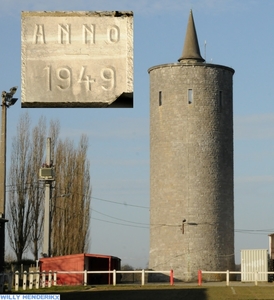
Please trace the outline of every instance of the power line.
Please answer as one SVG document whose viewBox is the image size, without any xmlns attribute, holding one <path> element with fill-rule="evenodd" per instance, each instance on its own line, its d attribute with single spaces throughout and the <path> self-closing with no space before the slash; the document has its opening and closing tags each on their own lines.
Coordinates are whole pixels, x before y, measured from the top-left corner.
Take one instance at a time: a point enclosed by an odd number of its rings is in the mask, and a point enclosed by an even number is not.
<svg viewBox="0 0 274 300">
<path fill-rule="evenodd" d="M 92 199 L 96 200 L 110 203 L 114 204 L 121 205 L 128 207 L 132 207 L 144 209 L 149 209 L 149 207 L 145 206 L 136 205 L 132 204 L 129 204 L 125 202 L 122 203 L 117 201 L 113 201 L 96 197 L 91 196 Z M 42 184 L 38 181 L 39 182 L 25 183 L 24 182 L 25 188 L 24 186 L 24 190 L 27 190 L 33 188 L 33 186 L 38 186 L 38 188 L 43 189 Z M 8 188 L 10 189 L 6 191 L 8 192 L 11 192 L 16 191 L 16 190 L 20 184 L 14 184 L 12 185 L 6 185 L 7 189 Z M 28 185 L 30 187 L 25 187 Z M 76 194 L 80 194 L 78 193 L 73 193 Z M 85 196 L 87 195 L 83 195 L 81 196 Z"/>
<path fill-rule="evenodd" d="M 142 226 L 134 225 L 126 224 L 115 222 L 104 220 L 103 220 L 96 218 L 92 217 L 90 218 L 98 221 L 102 221 L 102 222 L 114 224 L 123 226 L 128 227 L 142 228 L 149 229 L 149 226 Z"/>
<path fill-rule="evenodd" d="M 249 229 L 251 230 L 247 229 L 235 229 L 235 231 L 236 233 L 251 234 L 264 235 L 269 234 L 274 232 L 274 229 Z"/>
<path fill-rule="evenodd" d="M 149 228 L 149 226 L 162 226 L 175 227 L 179 227 L 182 225 L 180 224 L 150 224 L 131 221 L 114 217 L 103 213 L 93 209 L 90 209 L 93 211 L 104 216 L 120 221 L 132 224 L 136 224 L 137 225 L 132 225 L 115 222 L 113 222 L 92 217 L 91 218 L 98 221 L 114 224 L 124 226 L 143 228 Z M 250 234 L 268 234 L 274 232 L 274 229 L 235 229 L 235 233 Z M 149 209 L 149 207 L 145 206 L 135 205 L 124 202 L 122 203 L 117 201 L 113 201 L 101 198 L 91 196 L 92 199 L 96 200 L 110 203 L 114 204 L 119 205 L 144 209 Z M 25 187 L 24 190 L 31 189 L 34 185 L 39 186 L 41 182 L 37 181 L 39 182 L 25 183 L 25 185 L 29 185 L 31 187 Z M 6 185 L 8 186 L 5 186 L 10 188 L 11 189 L 6 192 L 16 191 L 15 190 L 19 184 L 15 184 L 17 185 Z M 60 209 L 62 208 L 58 207 L 56 207 Z M 41 188 L 42 190 L 42 187 L 38 187 Z"/>
<path fill-rule="evenodd" d="M 103 213 L 98 211 L 91 208 L 91 210 L 101 215 L 114 219 L 119 221 L 126 222 L 128 223 L 141 225 L 145 226 L 149 226 L 151 224 L 137 222 L 131 221 L 126 220 L 114 217 Z"/>
<path fill-rule="evenodd" d="M 180 224 L 151 224 L 135 222 L 122 219 L 113 217 L 111 216 L 92 209 L 92 211 L 93 211 L 105 216 L 119 221 L 126 222 L 133 224 L 138 224 L 136 225 L 132 225 L 115 222 L 95 218 L 91 216 L 91 220 L 92 219 L 103 222 L 108 223 L 124 226 L 129 227 L 145 228 L 146 229 L 150 227 L 151 226 L 156 226 L 163 227 L 161 226 L 172 227 L 179 227 L 182 225 Z M 250 229 L 252 230 L 245 229 L 235 229 L 234 231 L 235 233 L 252 234 L 269 234 L 270 232 L 274 232 L 274 229 L 256 229 L 258 230 Z M 137 226 L 137 225 L 141 225 L 142 226 Z"/>
<path fill-rule="evenodd" d="M 136 205 L 130 204 L 125 203 L 127 202 L 122 203 L 120 202 L 112 201 L 100 198 L 94 197 L 93 196 L 90 198 L 101 201 L 115 204 L 120 205 L 131 207 L 133 207 L 145 209 L 149 209 L 149 207 Z"/>
</svg>

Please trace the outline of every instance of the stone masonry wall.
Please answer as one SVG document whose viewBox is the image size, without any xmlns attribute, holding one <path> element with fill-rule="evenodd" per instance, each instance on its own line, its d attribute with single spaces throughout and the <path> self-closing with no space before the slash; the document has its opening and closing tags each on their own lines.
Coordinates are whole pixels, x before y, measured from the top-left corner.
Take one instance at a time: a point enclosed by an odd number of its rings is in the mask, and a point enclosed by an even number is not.
<svg viewBox="0 0 274 300">
<path fill-rule="evenodd" d="M 175 278 L 186 281 L 196 280 L 198 269 L 209 270 L 225 270 L 234 268 L 234 223 L 233 190 L 233 118 L 232 95 L 232 77 L 235 70 L 222 66 L 202 63 L 190 64 L 183 64 L 179 63 L 157 66 L 150 69 L 150 126 L 151 196 L 150 211 L 151 209 L 150 251 L 149 268 L 156 270 L 168 270 L 173 269 Z"/>
</svg>

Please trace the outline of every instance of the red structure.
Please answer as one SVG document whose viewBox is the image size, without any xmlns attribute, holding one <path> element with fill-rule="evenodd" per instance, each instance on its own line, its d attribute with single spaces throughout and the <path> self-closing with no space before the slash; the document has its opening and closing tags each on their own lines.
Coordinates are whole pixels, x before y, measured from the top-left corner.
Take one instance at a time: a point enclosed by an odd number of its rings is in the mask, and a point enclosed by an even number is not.
<svg viewBox="0 0 274 300">
<path fill-rule="evenodd" d="M 57 271 L 57 285 L 80 285 L 84 283 L 84 273 L 58 273 L 58 271 L 62 271 L 66 272 L 73 271 L 104 271 L 121 270 L 121 259 L 116 257 L 104 255 L 92 254 L 84 254 L 78 254 L 46 258 L 42 258 L 39 260 L 40 266 L 40 272 Z M 112 284 L 112 273 L 97 273 L 95 274 L 88 274 L 87 279 L 87 284 Z"/>
<path fill-rule="evenodd" d="M 202 271 L 200 270 L 198 270 L 198 286 L 201 286 L 202 284 Z"/>
</svg>

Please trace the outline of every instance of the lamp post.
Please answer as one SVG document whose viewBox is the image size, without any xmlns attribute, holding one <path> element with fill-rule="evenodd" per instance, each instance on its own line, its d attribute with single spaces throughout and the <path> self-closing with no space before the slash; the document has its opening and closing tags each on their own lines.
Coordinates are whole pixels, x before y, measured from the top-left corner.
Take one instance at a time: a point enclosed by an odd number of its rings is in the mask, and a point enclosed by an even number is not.
<svg viewBox="0 0 274 300">
<path fill-rule="evenodd" d="M 5 223 L 9 220 L 5 219 L 6 185 L 6 122 L 7 108 L 15 104 L 18 99 L 13 97 L 17 90 L 17 87 L 12 87 L 9 92 L 3 91 L 2 94 L 2 105 L 1 103 L 2 109 L 1 128 L 0 163 L 0 244 L 1 242 L 0 251 L 0 273 L 4 272 L 5 252 Z"/>
</svg>

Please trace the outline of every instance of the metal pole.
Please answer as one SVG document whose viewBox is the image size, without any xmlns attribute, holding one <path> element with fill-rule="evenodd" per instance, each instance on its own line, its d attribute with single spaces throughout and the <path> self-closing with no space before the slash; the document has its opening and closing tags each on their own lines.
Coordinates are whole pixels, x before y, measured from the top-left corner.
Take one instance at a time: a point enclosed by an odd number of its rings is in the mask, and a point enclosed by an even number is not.
<svg viewBox="0 0 274 300">
<path fill-rule="evenodd" d="M 229 270 L 227 270 L 226 275 L 226 286 L 229 286 Z"/>
<path fill-rule="evenodd" d="M 198 270 L 198 285 L 201 286 L 202 284 L 202 270 Z"/>
<path fill-rule="evenodd" d="M 170 285 L 174 285 L 174 273 L 172 269 L 170 271 Z"/>
<path fill-rule="evenodd" d="M 2 104 L 2 108 L 1 129 L 1 137 L 0 170 L 0 239 L 1 243 L 0 250 L 0 273 L 4 272 L 5 252 L 5 222 L 7 221 L 5 218 L 5 213 L 6 191 L 6 112 L 7 108 L 6 105 Z"/>
<path fill-rule="evenodd" d="M 8 93 L 5 91 L 2 92 L 2 105 L 1 130 L 0 163 L 0 239 L 1 243 L 0 250 L 0 273 L 4 272 L 5 254 L 5 224 L 8 220 L 5 219 L 5 215 L 6 193 L 6 128 L 6 124 L 7 108 L 15 104 L 18 99 L 12 97 L 16 93 L 17 87 L 12 87 Z"/>
<path fill-rule="evenodd" d="M 51 193 L 51 182 L 46 180 L 45 185 L 45 194 L 44 223 L 44 230 L 43 251 L 43 255 L 49 257 L 50 257 L 51 253 L 51 249 L 50 245 L 51 241 L 50 237 L 51 233 L 51 213 L 50 209 Z M 47 139 L 46 163 L 49 167 L 51 163 L 51 138 L 47 138 Z"/>
<path fill-rule="evenodd" d="M 141 285 L 143 286 L 145 283 L 145 271 L 146 270 L 142 269 L 141 280 Z"/>
</svg>

